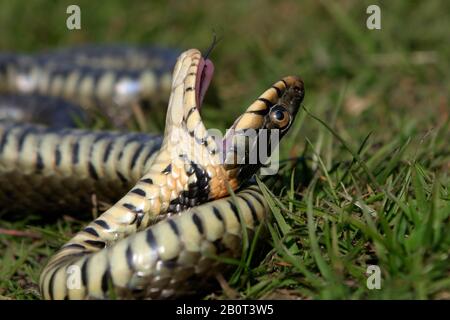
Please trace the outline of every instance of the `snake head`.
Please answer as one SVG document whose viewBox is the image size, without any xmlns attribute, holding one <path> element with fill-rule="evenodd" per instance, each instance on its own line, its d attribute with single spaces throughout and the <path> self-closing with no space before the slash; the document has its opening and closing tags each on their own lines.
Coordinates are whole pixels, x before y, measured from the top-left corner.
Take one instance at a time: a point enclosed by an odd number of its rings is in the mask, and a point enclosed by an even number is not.
<svg viewBox="0 0 450 320">
<path fill-rule="evenodd" d="M 215 135 L 205 128 L 200 112 L 202 102 L 213 75 L 214 67 L 211 61 L 202 57 L 200 51 L 192 49 L 183 53 L 179 58 L 174 70 L 163 144 L 158 155 L 151 164 L 147 178 L 153 181 L 155 190 L 160 187 L 160 199 L 161 207 L 154 211 L 178 211 L 209 200 L 227 196 L 230 188 L 235 190 L 265 164 L 276 146 L 292 125 L 304 96 L 304 87 L 301 79 L 293 76 L 286 77 L 275 83 L 267 90 L 237 119 L 224 137 Z M 267 152 L 260 152 L 264 147 Z"/>
<path fill-rule="evenodd" d="M 227 172 L 230 181 L 234 181 L 234 185 L 239 185 L 256 173 L 259 168 L 267 163 L 272 153 L 281 139 L 289 130 L 293 122 L 303 100 L 305 93 L 303 81 L 299 77 L 293 76 L 288 76 L 275 83 L 258 98 L 234 123 L 228 131 L 223 143 L 223 151 L 224 167 Z"/>
</svg>

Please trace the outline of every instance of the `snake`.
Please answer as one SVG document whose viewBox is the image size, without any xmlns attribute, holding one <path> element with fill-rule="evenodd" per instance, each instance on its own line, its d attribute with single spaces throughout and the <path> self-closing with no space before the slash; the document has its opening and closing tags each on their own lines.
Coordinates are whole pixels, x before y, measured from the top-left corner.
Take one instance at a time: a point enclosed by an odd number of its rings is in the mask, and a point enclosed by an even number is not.
<svg viewBox="0 0 450 320">
<path fill-rule="evenodd" d="M 35 55 L 24 54 L 0 53 L 0 92 L 4 93 L 0 100 L 0 106 L 14 107 L 17 120 L 28 121 L 37 100 L 41 114 L 59 114 L 58 121 L 52 122 L 62 127 L 76 127 L 71 115 L 81 116 L 82 111 L 93 111 L 100 108 L 101 112 L 109 117 L 116 127 L 120 127 L 129 117 L 132 109 L 126 107 L 135 104 L 145 108 L 166 103 L 170 92 L 171 76 L 170 71 L 173 67 L 180 51 L 170 48 L 151 46 L 127 46 L 113 44 L 109 45 L 86 45 L 75 47 L 44 51 Z M 40 117 L 34 117 L 33 122 L 49 124 L 42 121 Z M 58 105 L 56 109 L 49 109 L 48 105 Z M 81 110 L 76 111 L 73 105 L 79 106 Z M 5 93 L 14 95 L 4 97 Z M 27 112 L 18 112 L 25 108 Z M 3 117 L 0 113 L 0 119 L 9 117 Z"/>
<path fill-rule="evenodd" d="M 197 49 L 190 49 L 180 54 L 173 69 L 170 93 L 163 136 L 145 133 L 85 130 L 73 128 L 54 128 L 40 125 L 0 121 L 0 178 L 3 182 L 0 188 L 0 202 L 7 210 L 40 212 L 49 210 L 69 212 L 89 208 L 91 192 L 100 198 L 119 199 L 109 208 L 78 232 L 51 257 L 43 269 L 39 281 L 41 296 L 45 299 L 169 299 L 201 293 L 211 284 L 211 279 L 231 267 L 226 258 L 239 258 L 242 254 L 244 238 L 253 239 L 256 229 L 268 222 L 269 208 L 261 190 L 254 180 L 254 176 L 264 163 L 249 161 L 252 155 L 259 150 L 261 142 L 269 145 L 269 152 L 290 129 L 303 100 L 305 91 L 303 81 L 297 76 L 287 76 L 276 82 L 260 95 L 234 122 L 223 138 L 216 136 L 206 129 L 201 117 L 201 107 L 214 73 L 214 64 Z"/>
</svg>

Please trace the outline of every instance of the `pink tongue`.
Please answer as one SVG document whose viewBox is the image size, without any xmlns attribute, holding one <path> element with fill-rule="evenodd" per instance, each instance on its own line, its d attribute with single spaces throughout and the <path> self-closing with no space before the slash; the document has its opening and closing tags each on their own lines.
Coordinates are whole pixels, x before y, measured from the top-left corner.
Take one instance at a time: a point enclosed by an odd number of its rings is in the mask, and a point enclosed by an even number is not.
<svg viewBox="0 0 450 320">
<path fill-rule="evenodd" d="M 203 102 L 204 97 L 212 79 L 214 71 L 214 66 L 212 62 L 208 59 L 206 61 L 202 58 L 199 64 L 197 77 L 196 82 L 196 96 L 197 108 L 201 109 L 200 108 Z"/>
</svg>

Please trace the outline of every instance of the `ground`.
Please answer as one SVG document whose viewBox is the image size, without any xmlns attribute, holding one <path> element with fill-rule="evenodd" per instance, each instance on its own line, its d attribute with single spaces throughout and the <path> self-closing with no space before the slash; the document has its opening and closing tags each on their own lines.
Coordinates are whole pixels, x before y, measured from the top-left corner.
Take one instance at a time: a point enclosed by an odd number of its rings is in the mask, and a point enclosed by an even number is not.
<svg viewBox="0 0 450 320">
<path fill-rule="evenodd" d="M 242 110 L 268 86 L 283 76 L 295 73 L 304 79 L 306 90 L 304 109 L 281 146 L 282 167 L 277 188 L 266 189 L 266 197 L 273 209 L 268 237 L 257 240 L 266 243 L 267 251 L 262 257 L 252 257 L 254 250 L 247 250 L 248 258 L 234 274 L 222 280 L 223 290 L 204 298 L 380 299 L 450 299 L 450 174 L 450 122 L 449 118 L 450 66 L 450 3 L 446 1 L 291 1 L 204 2 L 200 1 L 75 1 L 81 7 L 82 30 L 68 31 L 66 27 L 66 7 L 74 1 L 1 1 L 0 5 L 0 47 L 4 51 L 32 52 L 41 49 L 85 43 L 119 43 L 157 44 L 180 48 L 195 47 L 206 51 L 215 33 L 222 39 L 211 55 L 216 67 L 214 83 L 218 90 L 222 110 L 211 103 L 204 106 L 204 116 L 209 127 L 226 128 Z M 84 223 L 66 215 L 53 225 L 35 225 L 36 217 L 32 216 L 20 221 L 0 221 L 0 299 L 39 299 L 37 287 L 39 273 L 47 258 Z M 366 7 L 377 3 L 381 9 L 381 30 L 368 30 Z M 381 274 L 380 289 L 374 288 L 374 277 L 379 270 Z"/>
</svg>

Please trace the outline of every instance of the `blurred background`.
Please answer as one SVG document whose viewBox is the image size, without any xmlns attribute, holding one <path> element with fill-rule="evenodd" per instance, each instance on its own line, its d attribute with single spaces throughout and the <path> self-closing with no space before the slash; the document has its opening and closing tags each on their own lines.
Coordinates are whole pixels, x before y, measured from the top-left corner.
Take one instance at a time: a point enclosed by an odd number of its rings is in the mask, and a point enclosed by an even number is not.
<svg viewBox="0 0 450 320">
<path fill-rule="evenodd" d="M 184 49 L 194 47 L 206 52 L 215 34 L 222 39 L 211 55 L 216 67 L 214 84 L 218 89 L 221 103 L 228 111 L 226 117 L 205 107 L 206 121 L 215 121 L 219 127 L 224 127 L 270 84 L 285 75 L 298 74 L 304 79 L 307 91 L 305 106 L 315 114 L 330 117 L 340 113 L 336 126 L 342 134 L 349 135 L 361 130 L 363 135 L 377 129 L 377 136 L 389 138 L 392 130 L 399 130 L 413 123 L 424 129 L 436 121 L 444 121 L 449 114 L 450 4 L 446 1 L 391 1 L 387 2 L 346 0 L 342 1 L 220 1 L 210 2 L 190 0 L 182 1 L 76 1 L 81 9 L 81 30 L 69 31 L 66 27 L 66 8 L 74 1 L 16 1 L 0 0 L 0 51 L 33 52 L 38 50 L 90 43 L 124 43 L 165 46 Z M 366 25 L 366 8 L 371 4 L 378 4 L 381 9 L 381 30 L 367 30 Z M 386 126 L 389 130 L 379 130 L 380 126 Z"/>
</svg>

